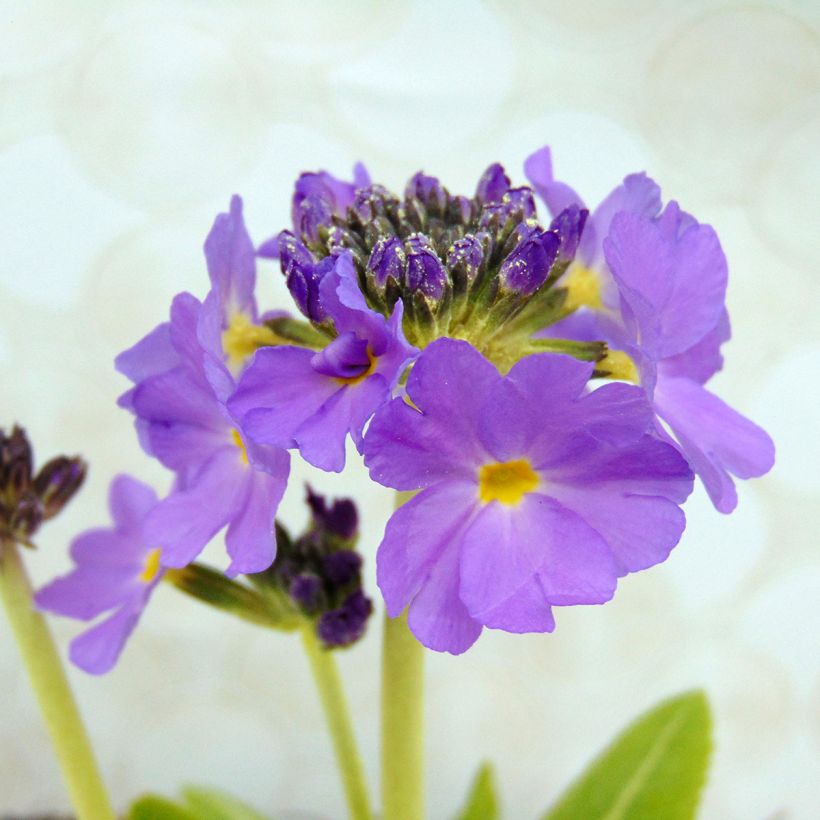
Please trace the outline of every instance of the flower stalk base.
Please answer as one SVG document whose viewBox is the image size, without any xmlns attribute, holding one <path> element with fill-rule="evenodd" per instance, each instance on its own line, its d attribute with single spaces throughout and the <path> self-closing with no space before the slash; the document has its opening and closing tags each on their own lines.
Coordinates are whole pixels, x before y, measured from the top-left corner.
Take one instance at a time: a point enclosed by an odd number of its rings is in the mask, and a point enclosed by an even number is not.
<svg viewBox="0 0 820 820">
<path fill-rule="evenodd" d="M 114 815 L 84 726 L 73 697 L 49 628 L 43 616 L 33 607 L 31 586 L 16 544 L 0 541 L 0 595 L 41 710 L 73 805 L 79 820 L 114 820 Z"/>
<path fill-rule="evenodd" d="M 382 678 L 382 792 L 384 820 L 422 820 L 424 812 L 423 771 L 423 672 L 424 648 L 408 630 L 406 613 L 396 618 L 385 617 L 384 628 Z"/>
<path fill-rule="evenodd" d="M 313 625 L 309 624 L 301 630 L 302 642 L 309 661 L 327 722 L 348 806 L 349 813 L 352 820 L 371 820 L 372 814 L 361 758 L 356 744 L 351 721 L 336 663 L 332 653 L 320 645 Z"/>
</svg>

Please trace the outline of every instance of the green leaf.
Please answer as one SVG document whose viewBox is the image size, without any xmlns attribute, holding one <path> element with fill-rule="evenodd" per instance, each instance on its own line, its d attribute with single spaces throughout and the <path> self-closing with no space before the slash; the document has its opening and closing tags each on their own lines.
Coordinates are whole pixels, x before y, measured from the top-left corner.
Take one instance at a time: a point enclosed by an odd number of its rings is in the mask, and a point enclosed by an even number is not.
<svg viewBox="0 0 820 820">
<path fill-rule="evenodd" d="M 474 778 L 466 804 L 457 816 L 456 820 L 497 820 L 499 813 L 498 803 L 495 791 L 493 767 L 488 763 L 484 763 L 479 770 Z"/>
<path fill-rule="evenodd" d="M 199 820 L 270 820 L 244 803 L 229 795 L 215 790 L 190 786 L 183 789 L 182 794 L 187 804 Z"/>
<path fill-rule="evenodd" d="M 157 795 L 145 795 L 134 802 L 130 808 L 127 816 L 128 820 L 198 820 L 198 816 L 186 808 Z"/>
<path fill-rule="evenodd" d="M 570 788 L 543 820 L 654 820 L 690 820 L 694 817 L 705 780 L 711 746 L 711 718 L 707 700 L 703 692 L 693 691 L 666 701 L 643 715 L 620 735 Z"/>
</svg>

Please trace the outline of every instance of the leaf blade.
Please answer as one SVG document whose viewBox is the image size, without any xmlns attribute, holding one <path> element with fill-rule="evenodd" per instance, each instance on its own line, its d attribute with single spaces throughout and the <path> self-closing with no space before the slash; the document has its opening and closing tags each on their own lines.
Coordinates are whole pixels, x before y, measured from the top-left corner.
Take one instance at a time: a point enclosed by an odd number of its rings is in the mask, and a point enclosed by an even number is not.
<svg viewBox="0 0 820 820">
<path fill-rule="evenodd" d="M 498 820 L 499 814 L 499 807 L 495 788 L 493 767 L 489 762 L 485 762 L 480 767 L 472 782 L 465 805 L 457 816 L 455 820 Z"/>
<path fill-rule="evenodd" d="M 694 817 L 705 780 L 711 746 L 711 719 L 708 703 L 703 692 L 693 691 L 667 700 L 645 713 L 625 729 L 564 794 L 553 808 L 544 815 L 543 820 L 572 820 L 581 816 L 587 820 L 649 820 L 660 817 L 670 820 L 690 820 Z"/>
</svg>

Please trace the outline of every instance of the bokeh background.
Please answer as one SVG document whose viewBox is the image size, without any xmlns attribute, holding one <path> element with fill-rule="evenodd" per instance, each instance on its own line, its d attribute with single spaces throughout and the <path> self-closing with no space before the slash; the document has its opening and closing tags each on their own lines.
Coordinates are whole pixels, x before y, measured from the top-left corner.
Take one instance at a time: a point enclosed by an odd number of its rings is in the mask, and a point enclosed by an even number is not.
<svg viewBox="0 0 820 820">
<path fill-rule="evenodd" d="M 204 296 L 207 281 L 200 247 L 215 214 L 241 192 L 253 237 L 260 242 L 287 224 L 290 187 L 299 170 L 325 168 L 343 176 L 361 158 L 379 181 L 398 187 L 418 168 L 441 176 L 451 190 L 471 192 L 482 169 L 498 158 L 520 182 L 522 158 L 546 142 L 552 145 L 557 173 L 595 203 L 629 171 L 646 170 L 689 210 L 718 229 L 730 262 L 729 304 L 735 332 L 715 389 L 774 434 L 780 457 L 770 477 L 741 487 L 739 509 L 728 519 L 714 512 L 700 490 L 690 501 L 688 533 L 665 565 L 622 581 L 614 603 L 559 612 L 554 635 L 521 637 L 489 632 L 462 658 L 428 654 L 428 806 L 433 819 L 453 814 L 479 761 L 495 760 L 507 818 L 534 818 L 618 728 L 658 699 L 694 686 L 705 687 L 714 705 L 717 743 L 702 816 L 714 820 L 820 817 L 820 564 L 816 523 L 820 500 L 819 380 L 820 306 L 820 6 L 814 2 L 655 2 L 397 2 L 76 2 L 33 0 L 1 4 L 0 32 L 0 424 L 25 423 L 43 459 L 58 451 L 82 452 L 93 465 L 86 488 L 60 521 L 44 530 L 28 564 L 38 583 L 67 568 L 66 544 L 79 529 L 106 521 L 105 492 L 111 475 L 127 470 L 166 489 L 169 475 L 140 453 L 128 416 L 113 403 L 126 384 L 113 370 L 112 357 L 165 317 L 172 295 L 185 288 Z M 163 587 L 115 671 L 103 679 L 71 675 L 119 806 L 148 788 L 171 794 L 183 783 L 210 783 L 243 796 L 260 809 L 335 818 L 344 816 L 329 747 L 299 641 L 226 619 Z M 55 765 L 6 626 L 0 624 L 0 813 L 68 808 Z M 356 457 L 344 476 L 326 476 L 299 465 L 281 514 L 295 528 L 304 522 L 301 479 L 362 502 L 364 551 L 372 558 L 390 508 L 390 492 L 371 485 Z M 374 618 L 368 641 L 340 657 L 372 781 L 376 783 L 379 622 Z M 284 307 L 286 292 L 275 264 L 260 265 L 262 306 Z M 64 647 L 77 630 L 70 621 L 53 624 Z M 221 546 L 208 552 L 221 565 Z"/>
</svg>

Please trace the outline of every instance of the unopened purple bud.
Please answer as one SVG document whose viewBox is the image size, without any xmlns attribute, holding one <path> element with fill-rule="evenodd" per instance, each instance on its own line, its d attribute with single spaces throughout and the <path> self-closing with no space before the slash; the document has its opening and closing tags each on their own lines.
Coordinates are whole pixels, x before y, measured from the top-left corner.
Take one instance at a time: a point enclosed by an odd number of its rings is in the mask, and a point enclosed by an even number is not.
<svg viewBox="0 0 820 820">
<path fill-rule="evenodd" d="M 302 199 L 298 206 L 294 206 L 293 212 L 294 226 L 305 242 L 315 243 L 320 240 L 320 231 L 321 227 L 330 228 L 334 211 L 332 204 L 322 196 L 312 194 Z"/>
<path fill-rule="evenodd" d="M 407 258 L 402 241 L 393 235 L 392 237 L 379 239 L 373 248 L 366 268 L 372 272 L 377 286 L 382 287 L 386 284 L 387 280 L 392 277 L 397 283 L 403 283 L 406 277 L 407 265 Z"/>
<path fill-rule="evenodd" d="M 476 191 L 476 197 L 481 203 L 500 202 L 502 198 L 509 188 L 511 183 L 504 170 L 503 166 L 498 163 L 494 163 L 487 168 L 480 178 Z"/>
<path fill-rule="evenodd" d="M 484 259 L 485 248 L 476 236 L 469 234 L 453 243 L 448 252 L 446 262 L 454 281 L 463 279 L 467 283 L 472 282 L 476 277 Z"/>
<path fill-rule="evenodd" d="M 430 299 L 437 300 L 441 298 L 449 282 L 447 271 L 432 246 L 428 238 L 421 234 L 414 234 L 407 239 L 405 245 L 407 253 L 407 287 L 410 292 L 419 291 Z"/>
<path fill-rule="evenodd" d="M 302 573 L 293 578 L 290 584 L 289 590 L 289 594 L 291 598 L 300 608 L 309 613 L 316 611 L 321 601 L 322 595 L 322 580 L 317 576 L 311 573 Z"/>
<path fill-rule="evenodd" d="M 506 290 L 525 295 L 535 292 L 546 280 L 558 254 L 560 242 L 559 237 L 553 232 L 536 229 L 520 242 L 504 260 L 499 271 L 499 279 Z"/>
<path fill-rule="evenodd" d="M 316 312 L 314 303 L 316 286 L 313 284 L 316 277 L 314 269 L 316 265 L 314 257 L 301 241 L 290 232 L 284 230 L 279 236 L 279 253 L 281 269 L 286 278 L 288 288 L 295 302 L 303 314 L 311 318 L 311 308 Z"/>
<path fill-rule="evenodd" d="M 357 191 L 353 201 L 351 207 L 362 223 L 367 223 L 379 217 L 388 218 L 397 211 L 399 204 L 398 199 L 384 187 L 380 185 L 372 185 Z"/>
<path fill-rule="evenodd" d="M 362 559 L 359 554 L 351 550 L 341 550 L 327 554 L 323 559 L 322 564 L 323 574 L 332 587 L 339 589 L 343 588 L 359 580 L 362 563 Z"/>
<path fill-rule="evenodd" d="M 312 514 L 314 525 L 322 529 L 327 530 L 345 540 L 350 540 L 355 536 L 358 528 L 358 515 L 356 507 L 353 501 L 349 499 L 338 499 L 328 508 L 325 496 L 315 493 L 309 485 L 307 491 L 307 502 Z"/>
<path fill-rule="evenodd" d="M 61 456 L 53 459 L 45 464 L 34 479 L 33 489 L 41 501 L 44 521 L 57 515 L 79 489 L 84 481 L 86 473 L 86 465 L 80 458 L 69 458 Z"/>
<path fill-rule="evenodd" d="M 425 175 L 421 172 L 417 172 L 408 182 L 405 191 L 405 198 L 416 198 L 422 203 L 429 214 L 439 216 L 444 214 L 447 206 L 448 195 L 438 179 L 434 177 Z"/>
<path fill-rule="evenodd" d="M 473 216 L 473 202 L 467 197 L 460 195 L 450 197 L 450 212 L 454 221 L 466 224 L 472 220 Z"/>
<path fill-rule="evenodd" d="M 372 602 L 360 591 L 356 591 L 347 598 L 340 608 L 328 612 L 322 615 L 317 624 L 317 634 L 326 647 L 339 647 L 348 645 L 359 639 L 364 633 L 367 621 L 372 611 Z"/>
<path fill-rule="evenodd" d="M 522 187 L 509 189 L 502 197 L 502 203 L 507 210 L 508 215 L 516 212 L 520 212 L 521 218 L 526 219 L 533 216 L 536 212 L 536 208 L 532 188 L 523 185 Z"/>
<path fill-rule="evenodd" d="M 561 262 L 568 262 L 573 259 L 577 250 L 588 215 L 588 210 L 580 207 L 576 204 L 572 204 L 557 215 L 551 224 L 549 230 L 557 233 L 560 242 L 558 257 Z"/>
</svg>

